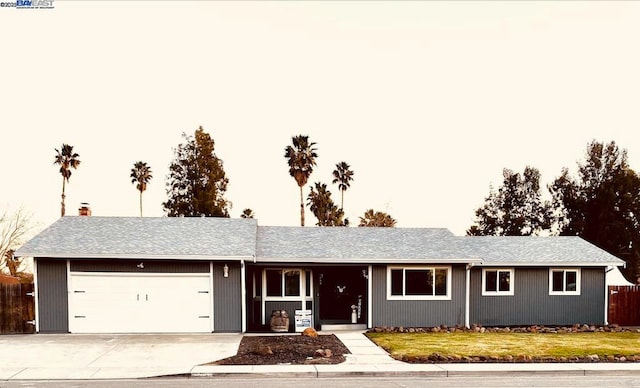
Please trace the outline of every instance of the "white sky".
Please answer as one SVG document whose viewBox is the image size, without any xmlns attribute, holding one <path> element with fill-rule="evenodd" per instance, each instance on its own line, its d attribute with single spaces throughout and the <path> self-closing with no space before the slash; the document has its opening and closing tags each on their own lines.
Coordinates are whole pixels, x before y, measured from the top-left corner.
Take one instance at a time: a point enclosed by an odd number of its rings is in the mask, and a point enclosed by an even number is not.
<svg viewBox="0 0 640 388">
<path fill-rule="evenodd" d="M 212 136 L 230 182 L 227 198 L 233 202 L 232 216 L 237 218 L 245 207 L 253 208 L 261 225 L 299 225 L 299 189 L 289 174 L 283 151 L 295 134 L 306 134 L 318 144 L 318 165 L 309 181 L 330 183 L 335 164 L 344 160 L 355 170 L 355 179 L 345 196 L 345 211 L 354 225 L 367 208 L 390 212 L 401 227 L 445 227 L 460 235 L 473 223 L 474 212 L 488 193 L 490 183 L 499 186 L 503 167 L 521 172 L 527 164 L 539 168 L 545 185 L 558 176 L 563 165 L 574 171 L 590 140 L 614 141 L 628 150 L 632 168 L 640 170 L 640 2 L 334 2 L 123 2 L 56 1 L 51 10 L 0 8 L 0 151 L 3 187 L 0 204 L 10 207 L 25 206 L 43 229 L 59 217 L 61 177 L 53 162 L 55 151 L 63 142 L 73 145 L 82 162 L 67 186 L 67 214 L 76 215 L 80 202 L 90 202 L 94 216 L 138 216 L 138 193 L 128 176 L 135 160 L 147 161 L 155 175 L 144 195 L 144 216 L 162 216 L 168 167 L 182 132 L 193 133 L 201 124 Z M 338 187 L 330 184 L 335 200 L 339 203 Z M 307 209 L 307 226 L 316 222 Z"/>
</svg>

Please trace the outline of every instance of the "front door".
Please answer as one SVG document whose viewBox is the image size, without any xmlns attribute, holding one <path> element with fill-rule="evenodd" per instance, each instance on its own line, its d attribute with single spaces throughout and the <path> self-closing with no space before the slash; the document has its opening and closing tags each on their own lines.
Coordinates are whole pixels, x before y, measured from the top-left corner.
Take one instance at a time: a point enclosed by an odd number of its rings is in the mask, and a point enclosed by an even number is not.
<svg viewBox="0 0 640 388">
<path fill-rule="evenodd" d="M 321 322 L 325 324 L 350 323 L 366 323 L 367 274 L 368 272 L 366 267 L 333 267 L 331 268 L 322 268 L 319 272 L 319 315 Z M 354 317 L 356 322 L 352 322 Z M 352 316 L 355 311 L 355 317 Z"/>
</svg>

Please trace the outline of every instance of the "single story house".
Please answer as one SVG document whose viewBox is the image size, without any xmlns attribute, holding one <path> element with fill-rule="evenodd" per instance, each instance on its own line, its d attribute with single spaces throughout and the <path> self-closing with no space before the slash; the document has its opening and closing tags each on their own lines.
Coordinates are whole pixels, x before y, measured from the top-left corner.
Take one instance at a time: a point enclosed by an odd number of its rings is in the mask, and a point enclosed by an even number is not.
<svg viewBox="0 0 640 388">
<path fill-rule="evenodd" d="M 34 258 L 34 276 L 36 287 L 36 332 L 102 333 L 137 332 L 238 332 L 268 330 L 272 311 L 287 310 L 292 330 L 296 310 L 310 310 L 312 325 L 318 329 L 361 328 L 380 326 L 491 325 L 502 326 L 544 324 L 605 324 L 607 320 L 606 273 L 624 262 L 578 237 L 462 237 L 440 228 L 388 228 L 259 226 L 255 219 L 201 218 L 168 218 L 67 216 L 61 218 L 17 250 L 16 255 Z"/>
</svg>

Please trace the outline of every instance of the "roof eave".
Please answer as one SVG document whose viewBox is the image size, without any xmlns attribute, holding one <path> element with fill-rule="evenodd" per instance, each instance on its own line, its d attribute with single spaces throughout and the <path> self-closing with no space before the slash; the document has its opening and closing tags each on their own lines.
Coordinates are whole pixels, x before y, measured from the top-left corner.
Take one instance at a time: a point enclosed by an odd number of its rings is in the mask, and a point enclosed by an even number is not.
<svg viewBox="0 0 640 388">
<path fill-rule="evenodd" d="M 622 266 L 626 264 L 622 261 L 593 262 L 496 262 L 486 261 L 480 266 L 491 267 L 552 267 L 595 267 L 618 266 Z"/>
<path fill-rule="evenodd" d="M 300 257 L 288 258 L 258 257 L 254 259 L 256 263 L 316 263 L 320 264 L 324 263 L 357 264 L 428 264 L 432 263 L 445 264 L 479 264 L 484 261 L 481 259 L 469 258 L 461 259 L 439 258 L 418 258 L 414 259 L 400 258 L 322 258 L 317 257 L 301 258 Z"/>
<path fill-rule="evenodd" d="M 43 254 L 39 252 L 30 252 L 19 252 L 20 254 L 15 256 L 24 257 L 47 258 L 72 259 L 133 259 L 138 260 L 142 259 L 147 260 L 185 260 L 208 261 L 214 261 L 235 260 L 239 261 L 253 259 L 252 255 L 213 256 L 209 255 L 171 255 L 149 254 L 92 254 L 70 253 L 65 253 Z"/>
</svg>

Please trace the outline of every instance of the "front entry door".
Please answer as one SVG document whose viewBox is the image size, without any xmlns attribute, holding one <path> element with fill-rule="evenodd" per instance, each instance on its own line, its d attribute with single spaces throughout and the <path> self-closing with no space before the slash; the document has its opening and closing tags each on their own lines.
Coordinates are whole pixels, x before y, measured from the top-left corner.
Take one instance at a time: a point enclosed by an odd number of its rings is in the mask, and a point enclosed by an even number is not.
<svg viewBox="0 0 640 388">
<path fill-rule="evenodd" d="M 319 294 L 320 298 L 319 305 L 319 313 L 320 319 L 324 324 L 335 323 L 352 323 L 352 313 L 355 308 L 356 316 L 356 323 L 366 323 L 366 316 L 367 280 L 366 276 L 368 272 L 366 267 L 334 267 L 332 268 L 324 268 L 319 271 Z"/>
</svg>

